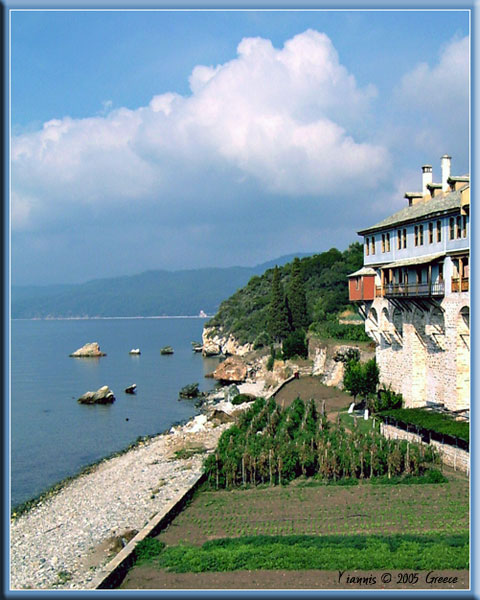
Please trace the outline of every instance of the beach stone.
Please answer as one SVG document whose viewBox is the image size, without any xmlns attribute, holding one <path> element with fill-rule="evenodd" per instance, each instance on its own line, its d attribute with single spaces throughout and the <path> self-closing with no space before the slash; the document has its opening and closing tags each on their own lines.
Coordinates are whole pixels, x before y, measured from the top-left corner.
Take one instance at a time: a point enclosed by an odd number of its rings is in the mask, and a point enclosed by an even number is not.
<svg viewBox="0 0 480 600">
<path fill-rule="evenodd" d="M 106 356 L 106 354 L 101 351 L 98 342 L 94 342 L 92 343 L 87 343 L 82 347 L 73 352 L 70 356 L 73 357 L 95 357 Z"/>
<path fill-rule="evenodd" d="M 78 398 L 78 402 L 84 404 L 109 404 L 115 402 L 115 397 L 113 393 L 108 386 L 103 386 L 95 392 L 89 391 L 84 394 Z"/>
<path fill-rule="evenodd" d="M 214 373 L 214 378 L 221 381 L 236 383 L 244 381 L 247 375 L 247 366 L 241 358 L 237 356 L 230 356 L 218 366 Z"/>
<path fill-rule="evenodd" d="M 210 420 L 216 420 L 222 424 L 227 423 L 234 421 L 234 417 L 231 415 L 222 410 L 214 409 L 212 413 L 211 412 Z"/>
</svg>

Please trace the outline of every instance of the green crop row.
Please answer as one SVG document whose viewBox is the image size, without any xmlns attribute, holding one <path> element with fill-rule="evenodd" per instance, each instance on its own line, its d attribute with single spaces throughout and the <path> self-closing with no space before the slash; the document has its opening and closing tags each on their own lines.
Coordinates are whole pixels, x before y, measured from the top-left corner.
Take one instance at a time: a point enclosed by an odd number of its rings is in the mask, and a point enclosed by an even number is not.
<svg viewBox="0 0 480 600">
<path fill-rule="evenodd" d="M 467 569 L 469 565 L 469 550 L 468 533 L 456 535 L 405 535 L 383 536 L 371 535 L 339 536 L 264 536 L 208 541 L 203 546 L 181 545 L 160 549 L 156 558 L 150 557 L 156 566 L 175 572 L 195 572 L 276 569 L 285 570 L 321 569 L 325 570 L 360 569 L 413 569 L 417 570 L 450 569 Z"/>
</svg>

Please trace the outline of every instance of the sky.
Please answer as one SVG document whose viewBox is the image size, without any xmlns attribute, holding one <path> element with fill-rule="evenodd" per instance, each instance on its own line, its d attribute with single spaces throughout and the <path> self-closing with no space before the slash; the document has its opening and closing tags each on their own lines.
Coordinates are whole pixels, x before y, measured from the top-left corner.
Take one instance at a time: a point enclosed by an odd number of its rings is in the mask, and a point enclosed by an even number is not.
<svg viewBox="0 0 480 600">
<path fill-rule="evenodd" d="M 468 10 L 394 11 L 257 11 L 164 11 L 11 11 L 11 154 L 11 279 L 17 285 L 72 283 L 162 269 L 171 270 L 257 264 L 292 252 L 322 252 L 334 246 L 342 250 L 361 239 L 356 232 L 405 207 L 404 192 L 421 190 L 421 165 L 432 164 L 434 181 L 440 181 L 440 156 L 452 155 L 452 175 L 469 173 L 470 28 Z"/>
</svg>

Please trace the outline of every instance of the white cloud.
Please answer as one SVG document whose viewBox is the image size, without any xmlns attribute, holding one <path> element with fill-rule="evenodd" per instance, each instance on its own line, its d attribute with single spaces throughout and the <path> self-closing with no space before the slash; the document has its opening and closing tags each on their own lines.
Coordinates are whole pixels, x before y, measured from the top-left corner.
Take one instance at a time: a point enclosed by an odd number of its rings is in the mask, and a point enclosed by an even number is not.
<svg viewBox="0 0 480 600">
<path fill-rule="evenodd" d="M 403 77 L 395 92 L 395 109 L 404 128 L 401 140 L 409 140 L 414 147 L 438 158 L 445 153 L 451 154 L 461 164 L 468 162 L 469 103 L 470 75 L 469 36 L 459 39 L 455 38 L 444 45 L 436 64 L 420 63 Z"/>
<path fill-rule="evenodd" d="M 222 65 L 194 67 L 189 81 L 192 95 L 183 97 L 173 92 L 155 96 L 146 108 L 114 110 L 105 115 L 82 119 L 66 118 L 45 123 L 42 130 L 14 137 L 12 146 L 13 227 L 20 228 L 67 217 L 70 205 L 91 207 L 140 204 L 169 206 L 198 196 L 200 184 L 217 191 L 201 201 L 216 206 L 233 186 L 255 185 L 262 192 L 292 195 L 320 195 L 341 182 L 343 190 L 374 186 L 386 172 L 389 160 L 386 149 L 368 140 L 355 139 L 352 127 L 355 121 L 368 114 L 375 91 L 374 87 L 359 88 L 354 78 L 340 62 L 336 51 L 327 35 L 309 30 L 287 41 L 282 49 L 275 49 L 268 39 L 244 38 L 238 46 L 236 58 Z"/>
<path fill-rule="evenodd" d="M 445 110 L 451 109 L 458 113 L 468 107 L 469 77 L 470 66 L 469 61 L 469 36 L 461 39 L 453 39 L 445 45 L 440 55 L 438 63 L 432 67 L 425 63 L 421 63 L 403 77 L 397 93 L 403 103 L 410 106 L 440 113 L 444 118 L 453 116 Z"/>
</svg>

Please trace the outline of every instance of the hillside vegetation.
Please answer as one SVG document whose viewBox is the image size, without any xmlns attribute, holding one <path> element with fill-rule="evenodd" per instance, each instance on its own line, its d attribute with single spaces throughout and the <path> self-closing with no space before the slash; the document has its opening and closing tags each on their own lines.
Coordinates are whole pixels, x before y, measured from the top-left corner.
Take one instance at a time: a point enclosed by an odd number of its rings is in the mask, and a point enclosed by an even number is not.
<svg viewBox="0 0 480 600">
<path fill-rule="evenodd" d="M 353 243 L 343 252 L 333 248 L 323 253 L 303 258 L 276 268 L 268 269 L 263 275 L 252 277 L 246 286 L 236 292 L 221 304 L 217 313 L 206 325 L 221 330 L 222 334 L 232 334 L 241 344 L 253 343 L 258 347 L 268 345 L 277 337 L 278 329 L 272 337 L 272 309 L 277 310 L 282 329 L 285 316 L 276 306 L 279 287 L 292 314 L 298 305 L 298 298 L 292 298 L 293 286 L 298 292 L 298 280 L 303 288 L 306 300 L 305 317 L 302 327 L 328 337 L 364 341 L 368 340 L 362 326 L 338 324 L 337 315 L 349 306 L 348 295 L 348 275 L 362 267 L 363 261 L 363 251 L 361 243 Z M 292 286 L 293 280 L 297 281 L 296 285 Z"/>
</svg>

